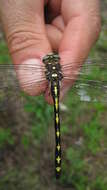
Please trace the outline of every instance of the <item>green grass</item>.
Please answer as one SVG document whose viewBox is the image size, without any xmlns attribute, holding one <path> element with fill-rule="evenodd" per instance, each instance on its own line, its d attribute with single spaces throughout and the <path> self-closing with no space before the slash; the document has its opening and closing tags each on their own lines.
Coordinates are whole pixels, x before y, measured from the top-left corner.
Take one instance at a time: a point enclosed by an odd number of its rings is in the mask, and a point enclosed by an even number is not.
<svg viewBox="0 0 107 190">
<path fill-rule="evenodd" d="M 0 148 L 6 145 L 6 144 L 13 145 L 14 143 L 14 139 L 12 135 L 11 131 L 8 127 L 8 129 L 4 129 L 0 127 Z"/>
<path fill-rule="evenodd" d="M 4 40 L 0 40 L 0 64 L 6 63 L 6 64 L 10 62 L 10 57 L 8 51 L 8 49 Z"/>
</svg>

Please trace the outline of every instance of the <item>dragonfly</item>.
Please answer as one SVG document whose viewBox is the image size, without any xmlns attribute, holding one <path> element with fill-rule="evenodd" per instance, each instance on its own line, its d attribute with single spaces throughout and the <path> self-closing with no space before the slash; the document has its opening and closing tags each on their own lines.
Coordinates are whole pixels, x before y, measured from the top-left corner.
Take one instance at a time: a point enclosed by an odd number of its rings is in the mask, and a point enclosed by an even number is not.
<svg viewBox="0 0 107 190">
<path fill-rule="evenodd" d="M 61 172 L 61 150 L 60 133 L 60 122 L 59 105 L 60 88 L 60 81 L 61 81 L 63 77 L 61 69 L 61 66 L 59 62 L 60 62 L 60 58 L 58 54 L 52 54 L 54 53 L 50 54 L 49 54 L 43 58 L 43 61 L 45 65 L 46 69 L 46 78 L 49 82 L 51 86 L 51 93 L 53 98 L 54 106 L 55 126 L 55 135 L 56 139 L 55 156 L 55 168 L 56 178 L 57 180 L 60 176 Z"/>
<path fill-rule="evenodd" d="M 27 71 L 30 69 L 35 73 L 36 71 L 36 75 L 41 69 L 44 73 L 43 77 L 41 77 L 41 81 L 40 81 L 36 78 L 31 80 L 31 79 L 24 83 L 24 87 L 30 87 L 33 83 L 37 82 L 42 82 L 47 81 L 50 89 L 54 104 L 54 118 L 56 143 L 55 150 L 55 169 L 56 177 L 58 180 L 61 174 L 61 148 L 60 127 L 60 116 L 59 107 L 60 100 L 59 102 L 61 84 L 65 81 L 69 83 L 70 82 L 74 81 L 76 77 L 76 82 L 73 86 L 73 88 L 80 98 L 80 101 L 91 102 L 97 102 L 101 101 L 102 102 L 107 103 L 107 59 L 106 57 L 100 58 L 88 58 L 83 65 L 81 65 L 82 59 L 80 59 L 80 62 L 73 62 L 67 63 L 63 65 L 60 64 L 60 58 L 58 54 L 52 53 L 48 55 L 46 55 L 43 59 L 43 64 L 40 66 L 35 66 L 30 64 L 28 68 L 26 65 L 23 65 L 22 70 Z M 12 64 L 0 64 L 0 91 L 4 90 L 7 94 L 8 89 L 13 85 L 16 89 L 20 89 L 20 85 L 16 77 L 11 77 L 13 75 L 15 75 L 14 68 Z M 67 73 L 74 68 L 73 78 L 72 76 L 68 76 Z M 0 110 L 4 109 L 5 105 L 5 102 L 0 102 Z M 4 82 L 2 82 L 3 77 L 3 73 L 8 73 L 6 78 L 8 79 L 4 78 Z M 91 98 L 90 92 L 93 91 L 91 92 L 98 92 L 98 94 L 96 93 Z M 77 69 L 74 69 L 75 64 L 79 65 Z M 64 70 L 67 72 L 63 73 L 63 71 Z M 78 77 L 77 79 L 77 75 L 79 75 Z M 10 75 L 10 76 L 9 78 L 8 75 Z M 15 78 L 15 80 L 12 79 Z M 79 67 L 79 72 L 78 70 Z"/>
</svg>

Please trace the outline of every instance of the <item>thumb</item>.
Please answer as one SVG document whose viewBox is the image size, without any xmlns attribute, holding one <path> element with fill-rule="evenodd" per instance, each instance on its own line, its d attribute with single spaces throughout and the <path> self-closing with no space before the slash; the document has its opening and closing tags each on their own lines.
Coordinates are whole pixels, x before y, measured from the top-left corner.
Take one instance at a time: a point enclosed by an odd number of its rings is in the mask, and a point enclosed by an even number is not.
<svg viewBox="0 0 107 190">
<path fill-rule="evenodd" d="M 13 62 L 15 65 L 17 76 L 19 80 L 19 82 L 24 91 L 31 95 L 38 95 L 46 90 L 46 82 L 43 70 L 43 64 L 41 60 L 42 57 L 48 53 L 51 52 L 51 47 L 48 40 L 46 33 L 45 25 L 44 20 L 44 1 L 42 0 L 37 1 L 33 0 L 29 1 L 30 0 L 26 0 L 4 1 L 0 0 L 1 4 L 0 11 L 1 19 L 5 33 L 9 49 Z"/>
</svg>

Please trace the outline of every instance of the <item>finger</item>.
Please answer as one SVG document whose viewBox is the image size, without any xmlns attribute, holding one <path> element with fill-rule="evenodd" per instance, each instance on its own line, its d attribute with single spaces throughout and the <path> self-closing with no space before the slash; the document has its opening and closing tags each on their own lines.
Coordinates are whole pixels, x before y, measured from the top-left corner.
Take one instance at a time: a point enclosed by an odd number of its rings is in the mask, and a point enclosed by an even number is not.
<svg viewBox="0 0 107 190">
<path fill-rule="evenodd" d="M 62 69 L 63 75 L 69 77 L 67 78 L 72 78 L 72 80 L 63 79 L 61 83 L 61 89 L 60 98 L 63 98 L 64 95 L 74 83 L 76 79 L 82 64 L 88 55 L 89 52 L 99 35 L 100 29 L 100 21 L 98 5 L 98 1 L 78 1 L 79 2 L 75 4 L 74 0 L 63 0 L 62 9 L 62 13 L 66 27 L 64 33 L 64 34 L 59 47 L 59 52 L 61 59 L 61 64 L 65 66 L 65 69 Z M 47 102 L 52 103 L 53 102 L 50 93 L 47 92 L 46 96 Z M 71 64 L 71 69 L 66 69 L 66 64 L 69 64 L 67 63 Z"/>
<path fill-rule="evenodd" d="M 60 15 L 56 17 L 52 20 L 51 24 L 47 24 L 46 27 L 48 38 L 51 44 L 53 50 L 57 51 L 62 37 L 63 33 L 65 27 L 63 19 L 61 15 Z"/>
<path fill-rule="evenodd" d="M 78 73 L 81 66 L 84 61 L 88 55 L 91 48 L 96 41 L 99 35 L 100 29 L 100 21 L 98 5 L 98 1 L 94 1 L 94 4 L 92 0 L 86 2 L 84 1 L 80 2 L 79 0 L 77 2 L 79 3 L 76 5 L 74 4 L 74 0 L 68 0 L 68 4 L 67 5 L 65 0 L 63 0 L 62 9 L 62 13 L 66 26 L 62 40 L 60 44 L 59 51 L 59 52 L 61 59 L 61 64 L 66 66 L 67 63 L 71 63 L 71 69 L 69 69 L 68 73 L 66 73 L 66 69 L 63 70 L 64 75 L 65 75 L 74 79 L 70 81 L 65 81 L 63 82 L 62 91 L 64 94 L 64 89 L 69 89 L 68 87 L 72 86 L 76 77 L 75 73 Z"/>
<path fill-rule="evenodd" d="M 46 15 L 47 19 L 46 17 L 47 23 L 51 23 L 52 20 L 60 14 L 61 4 L 61 0 L 49 0 L 46 6 Z"/>
<path fill-rule="evenodd" d="M 15 65 L 19 65 L 20 66 L 15 68 L 17 68 L 17 75 L 19 79 L 20 84 L 24 91 L 31 95 L 37 95 L 45 91 L 46 87 L 47 87 L 47 83 L 41 83 L 41 78 L 44 77 L 44 72 L 42 69 L 42 63 L 41 58 L 48 53 L 52 51 L 51 46 L 47 37 L 46 30 L 44 22 L 44 1 L 42 0 L 37 1 L 33 0 L 29 1 L 29 0 L 24 1 L 24 0 L 18 0 L 13 1 L 11 0 L 9 1 L 1 0 L 0 13 L 3 26 L 8 44 L 9 49 L 13 62 Z M 24 69 L 22 68 L 26 65 L 29 69 Z"/>
<path fill-rule="evenodd" d="M 64 32 L 65 26 L 65 25 L 64 21 L 61 15 L 57 16 L 52 22 L 52 25 L 57 27 L 60 31 Z"/>
</svg>

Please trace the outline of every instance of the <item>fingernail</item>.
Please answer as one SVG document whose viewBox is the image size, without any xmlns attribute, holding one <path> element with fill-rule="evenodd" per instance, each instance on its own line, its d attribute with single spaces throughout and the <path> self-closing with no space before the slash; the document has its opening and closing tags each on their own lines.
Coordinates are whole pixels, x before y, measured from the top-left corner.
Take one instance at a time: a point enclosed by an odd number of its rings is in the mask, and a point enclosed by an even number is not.
<svg viewBox="0 0 107 190">
<path fill-rule="evenodd" d="M 34 81 L 38 81 L 42 78 L 43 74 L 42 76 L 43 70 L 42 72 L 42 67 L 41 63 L 39 59 L 30 59 L 28 60 L 27 60 L 20 64 L 18 68 L 18 72 L 17 70 L 19 81 L 20 79 L 22 83 L 23 81 L 23 84 L 31 81 L 33 83 Z"/>
<path fill-rule="evenodd" d="M 44 90 L 45 86 L 42 85 L 42 88 L 40 84 L 41 84 L 44 78 L 45 73 L 44 72 L 43 68 L 43 64 L 39 59 L 33 58 L 34 59 L 30 59 L 26 60 L 20 64 L 16 70 L 17 76 L 19 80 L 20 86 L 26 91 L 31 92 L 29 93 L 36 95 L 33 93 L 38 93 L 42 90 Z"/>
</svg>

